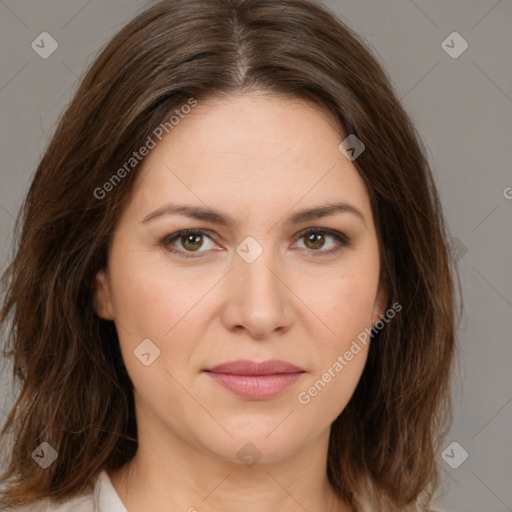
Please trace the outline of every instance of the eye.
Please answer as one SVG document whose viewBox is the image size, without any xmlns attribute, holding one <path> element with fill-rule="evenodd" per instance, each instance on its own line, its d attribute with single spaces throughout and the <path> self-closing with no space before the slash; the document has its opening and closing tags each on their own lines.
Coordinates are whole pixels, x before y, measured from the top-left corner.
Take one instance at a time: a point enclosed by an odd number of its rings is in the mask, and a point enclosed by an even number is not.
<svg viewBox="0 0 512 512">
<path fill-rule="evenodd" d="M 305 240 L 305 248 L 310 250 L 311 252 L 320 254 L 313 254 L 314 257 L 322 255 L 328 255 L 338 251 L 338 250 L 349 245 L 349 240 L 347 236 L 342 233 L 335 230 L 331 230 L 320 228 L 310 228 L 299 233 L 299 241 Z M 334 243 L 331 241 L 331 248 L 324 250 L 319 250 L 324 248 L 327 239 L 334 239 Z"/>
<path fill-rule="evenodd" d="M 205 232 L 201 230 L 184 230 L 175 233 L 164 238 L 162 242 L 165 247 L 172 252 L 183 254 L 186 257 L 196 257 L 191 255 L 189 256 L 185 254 L 188 252 L 206 252 L 204 251 L 199 251 L 203 243 L 204 238 L 207 237 L 211 242 L 211 237 Z M 179 243 L 183 249 L 175 249 L 175 242 Z"/>
<path fill-rule="evenodd" d="M 320 253 L 318 254 L 312 254 L 314 257 L 322 255 L 329 255 L 349 245 L 349 238 L 339 231 L 320 228 L 310 228 L 298 234 L 299 241 L 305 239 L 305 247 L 297 247 L 302 250 L 306 250 L 311 253 Z M 212 247 L 200 250 L 203 246 L 205 238 L 213 244 L 211 237 L 206 231 L 189 229 L 180 231 L 167 236 L 162 240 L 161 244 L 170 252 L 177 253 L 185 257 L 199 257 L 192 254 L 206 252 L 210 249 L 217 250 Z M 322 250 L 329 238 L 334 240 L 328 250 Z M 177 243 L 181 245 L 181 248 L 176 247 Z"/>
</svg>

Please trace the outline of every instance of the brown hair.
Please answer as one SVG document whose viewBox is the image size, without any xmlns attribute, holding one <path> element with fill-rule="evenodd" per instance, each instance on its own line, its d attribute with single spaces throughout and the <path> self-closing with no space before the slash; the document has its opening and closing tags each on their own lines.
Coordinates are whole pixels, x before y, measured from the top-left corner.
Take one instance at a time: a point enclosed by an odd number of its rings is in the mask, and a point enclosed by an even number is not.
<svg viewBox="0 0 512 512">
<path fill-rule="evenodd" d="M 450 384 L 456 325 L 455 267 L 451 261 L 443 215 L 423 145 L 381 67 L 361 38 L 324 8 L 306 0 L 166 0 L 140 13 L 110 41 L 89 69 L 62 118 L 37 169 L 16 224 L 17 252 L 1 280 L 7 290 L 0 319 L 3 326 L 11 319 L 5 354 L 13 358 L 13 380 L 23 384 L 2 431 L 4 441 L 9 431 L 13 436 L 8 467 L 0 481 L 7 485 L 0 498 L 0 505 L 19 505 L 47 497 L 72 497 L 90 487 L 101 469 L 114 470 L 128 462 L 138 449 L 132 385 L 121 357 L 115 325 L 96 316 L 91 298 L 95 273 L 106 265 L 110 239 L 137 174 L 135 165 L 101 200 L 95 194 L 172 113 L 191 98 L 201 101 L 216 94 L 233 94 L 256 90 L 313 101 L 336 117 L 345 135 L 354 134 L 365 144 L 365 151 L 353 162 L 368 188 L 381 248 L 381 271 L 390 302 L 404 306 L 398 315 L 374 336 L 360 382 L 345 410 L 332 424 L 327 469 L 328 477 L 338 494 L 359 509 L 366 499 L 381 510 L 400 510 L 426 493 L 426 501 L 438 484 L 437 452 L 451 420 Z M 59 453 L 49 469 L 41 469 L 30 455 L 45 440 Z"/>
</svg>

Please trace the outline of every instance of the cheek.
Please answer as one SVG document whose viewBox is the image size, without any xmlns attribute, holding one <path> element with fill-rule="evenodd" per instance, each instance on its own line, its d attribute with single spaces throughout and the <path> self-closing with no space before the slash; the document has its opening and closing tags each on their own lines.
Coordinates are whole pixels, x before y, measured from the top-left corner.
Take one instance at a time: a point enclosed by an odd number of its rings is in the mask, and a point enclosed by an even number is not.
<svg viewBox="0 0 512 512">
<path fill-rule="evenodd" d="M 377 277 L 375 273 L 366 269 L 366 271 L 354 272 L 333 278 L 325 282 L 322 293 L 318 290 L 310 300 L 317 305 L 312 307 L 325 322 L 335 334 L 331 336 L 333 345 L 346 342 L 372 323 L 377 283 Z"/>
<path fill-rule="evenodd" d="M 111 268 L 114 312 L 117 321 L 135 336 L 163 338 L 186 313 L 201 296 L 204 292 L 200 281 L 192 279 L 184 280 L 184 275 L 179 268 L 170 272 L 170 266 L 162 265 L 162 259 L 158 251 L 138 251 L 122 250 L 120 244 L 117 250 L 112 252 L 112 259 Z"/>
<path fill-rule="evenodd" d="M 129 332 L 136 336 L 148 337 L 161 335 L 165 328 L 163 324 L 164 320 L 162 298 L 160 291 L 161 283 L 153 282 L 153 277 L 140 270 L 124 274 L 120 272 L 112 275 L 115 290 L 114 299 L 114 309 L 116 322 L 122 326 Z"/>
<path fill-rule="evenodd" d="M 319 311 L 318 315 L 330 329 L 322 329 L 323 336 L 310 334 L 311 339 L 315 340 L 315 366 L 311 376 L 300 390 L 296 400 L 307 408 L 303 409 L 307 414 L 333 422 L 347 405 L 359 381 L 366 363 L 371 337 L 369 336 L 375 297 L 374 288 L 376 284 L 375 279 L 367 274 L 366 278 L 350 275 L 332 281 L 325 296 L 327 300 L 319 296 L 311 309 Z"/>
<path fill-rule="evenodd" d="M 298 397 L 300 403 L 314 403 L 309 411 L 333 421 L 339 415 L 350 399 L 364 370 L 371 341 L 370 328 L 372 324 L 376 290 L 378 282 L 378 266 L 373 267 L 370 261 L 362 259 L 357 263 L 323 281 L 323 294 L 317 286 L 314 294 L 309 296 L 311 307 L 330 329 L 321 328 L 322 336 L 310 332 L 310 338 L 315 341 L 314 371 L 307 383 L 301 390 L 304 394 Z"/>
<path fill-rule="evenodd" d="M 162 265 L 161 258 L 156 262 L 144 252 L 126 252 L 127 256 L 122 259 L 112 257 L 111 274 L 114 293 L 113 301 L 115 319 L 123 351 L 127 357 L 127 368 L 135 348 L 145 339 L 149 339 L 159 348 L 161 357 L 157 360 L 159 365 L 164 364 L 169 367 L 169 353 L 174 361 L 187 361 L 196 344 L 193 340 L 199 339 L 207 317 L 205 312 L 208 302 L 208 293 L 219 279 L 219 275 L 206 275 L 183 271 L 181 268 Z"/>
</svg>

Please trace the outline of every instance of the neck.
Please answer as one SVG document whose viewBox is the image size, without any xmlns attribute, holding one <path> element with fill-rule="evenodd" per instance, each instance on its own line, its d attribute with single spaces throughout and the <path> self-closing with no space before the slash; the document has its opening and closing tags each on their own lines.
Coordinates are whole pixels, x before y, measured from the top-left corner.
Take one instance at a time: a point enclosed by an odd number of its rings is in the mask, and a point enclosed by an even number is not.
<svg viewBox="0 0 512 512">
<path fill-rule="evenodd" d="M 329 432 L 287 458 L 273 461 L 263 459 L 252 466 L 228 461 L 206 449 L 188 442 L 166 430 L 164 437 L 155 435 L 154 426 L 149 431 L 138 425 L 139 440 L 137 453 L 131 461 L 109 476 L 115 489 L 128 512 L 143 510 L 162 512 L 170 510 L 181 510 L 189 512 L 274 512 L 278 510 L 282 512 L 352 512 L 352 508 L 338 497 L 327 479 L 326 464 Z M 151 430 L 152 436 L 144 435 Z"/>
</svg>

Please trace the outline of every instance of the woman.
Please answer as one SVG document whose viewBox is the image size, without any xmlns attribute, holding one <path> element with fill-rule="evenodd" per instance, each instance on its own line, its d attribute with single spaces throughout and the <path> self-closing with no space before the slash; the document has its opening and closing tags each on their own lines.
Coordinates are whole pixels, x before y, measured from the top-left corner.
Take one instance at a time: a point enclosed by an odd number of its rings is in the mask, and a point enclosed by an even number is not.
<svg viewBox="0 0 512 512">
<path fill-rule="evenodd" d="M 449 386 L 455 343 L 455 271 L 450 260 L 442 211 L 422 144 L 382 69 L 359 38 L 326 10 L 306 0 L 165 0 L 141 13 L 114 37 L 88 71 L 59 125 L 39 165 L 22 210 L 19 248 L 3 279 L 7 287 L 1 322 L 12 316 L 8 348 L 22 386 L 2 433 L 11 450 L 0 504 L 20 510 L 98 510 L 120 512 L 173 510 L 204 511 L 390 511 L 429 510 L 438 481 L 437 454 L 450 420 Z"/>
</svg>

